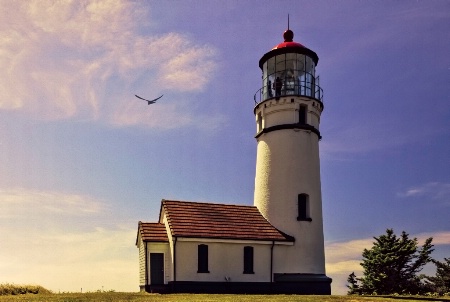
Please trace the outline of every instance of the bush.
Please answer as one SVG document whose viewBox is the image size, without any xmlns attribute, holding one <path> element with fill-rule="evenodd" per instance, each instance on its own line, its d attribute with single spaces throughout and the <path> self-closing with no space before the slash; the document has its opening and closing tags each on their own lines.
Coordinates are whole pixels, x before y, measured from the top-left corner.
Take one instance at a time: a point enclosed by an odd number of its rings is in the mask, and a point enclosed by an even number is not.
<svg viewBox="0 0 450 302">
<path fill-rule="evenodd" d="M 48 290 L 41 286 L 37 285 L 21 285 L 11 284 L 5 283 L 7 284 L 0 284 L 0 295 L 11 295 L 32 294 L 48 294 L 52 292 Z"/>
</svg>

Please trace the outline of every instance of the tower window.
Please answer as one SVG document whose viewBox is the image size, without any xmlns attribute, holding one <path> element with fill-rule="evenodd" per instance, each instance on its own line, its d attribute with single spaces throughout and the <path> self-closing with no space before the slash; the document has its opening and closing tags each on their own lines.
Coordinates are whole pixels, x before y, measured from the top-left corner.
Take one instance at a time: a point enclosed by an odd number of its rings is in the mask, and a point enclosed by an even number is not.
<svg viewBox="0 0 450 302">
<path fill-rule="evenodd" d="M 312 221 L 309 211 L 309 195 L 305 194 L 299 194 L 298 197 L 298 215 L 297 220 L 300 221 Z"/>
<path fill-rule="evenodd" d="M 251 246 L 245 246 L 244 249 L 244 274 L 254 274 L 253 266 L 254 254 L 254 248 Z"/>
<path fill-rule="evenodd" d="M 261 113 L 258 113 L 257 117 L 258 127 L 257 132 L 263 131 L 262 130 L 262 117 Z"/>
<path fill-rule="evenodd" d="M 208 245 L 201 244 L 199 245 L 198 246 L 198 269 L 197 273 L 209 273 L 208 268 Z"/>
<path fill-rule="evenodd" d="M 299 124 L 307 124 L 307 106 L 303 105 L 300 105 L 299 112 Z"/>
</svg>

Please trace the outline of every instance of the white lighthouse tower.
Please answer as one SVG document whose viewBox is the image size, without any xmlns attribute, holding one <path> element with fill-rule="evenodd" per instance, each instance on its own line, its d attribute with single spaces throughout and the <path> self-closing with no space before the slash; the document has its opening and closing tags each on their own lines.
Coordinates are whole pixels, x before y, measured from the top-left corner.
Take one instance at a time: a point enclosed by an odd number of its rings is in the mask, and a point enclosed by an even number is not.
<svg viewBox="0 0 450 302">
<path fill-rule="evenodd" d="M 279 285 L 285 282 L 287 291 L 290 285 L 297 289 L 292 291 L 316 294 L 330 294 L 331 279 L 325 275 L 325 264 L 320 171 L 319 148 L 319 141 L 321 137 L 319 126 L 321 114 L 323 110 L 323 94 L 315 68 L 318 62 L 318 54 L 299 43 L 293 41 L 294 33 L 289 29 L 284 32 L 284 42 L 277 45 L 260 59 L 259 66 L 262 70 L 262 88 L 256 93 L 254 111 L 257 127 L 257 151 L 254 204 L 268 221 L 279 230 L 295 238 L 294 246 L 275 246 L 273 253 L 273 281 Z"/>
</svg>

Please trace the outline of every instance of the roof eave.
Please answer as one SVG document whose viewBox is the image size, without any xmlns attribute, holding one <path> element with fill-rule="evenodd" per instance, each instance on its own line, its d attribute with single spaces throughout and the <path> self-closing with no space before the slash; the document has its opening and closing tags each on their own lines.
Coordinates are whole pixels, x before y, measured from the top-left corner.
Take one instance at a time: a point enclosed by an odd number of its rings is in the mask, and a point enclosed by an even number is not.
<svg viewBox="0 0 450 302">
<path fill-rule="evenodd" d="M 161 222 L 161 218 L 162 220 L 161 214 L 162 216 L 163 205 L 165 201 L 165 199 L 162 199 L 161 202 L 160 206 L 159 217 L 158 222 L 162 223 Z"/>
<path fill-rule="evenodd" d="M 138 223 L 138 228 L 137 232 L 135 245 L 138 246 L 138 242 L 140 233 L 141 227 L 142 222 L 140 220 Z"/>
<path fill-rule="evenodd" d="M 287 236 L 291 238 L 287 238 L 285 239 L 267 238 L 253 238 L 249 237 L 245 238 L 239 238 L 223 236 L 207 236 L 201 237 L 197 236 L 181 235 L 177 235 L 177 240 L 184 241 L 200 241 L 209 240 L 213 241 L 216 240 L 237 241 L 252 241 L 265 242 L 269 243 L 276 242 L 281 244 L 284 243 L 294 243 L 295 241 L 294 237 L 290 236 Z"/>
<path fill-rule="evenodd" d="M 282 47 L 284 48 L 279 48 L 273 49 L 270 51 L 264 54 L 259 61 L 259 66 L 262 70 L 263 68 L 263 64 L 269 59 L 277 55 L 279 55 L 289 53 L 297 53 L 306 55 L 310 57 L 314 62 L 317 67 L 318 61 L 319 60 L 318 56 L 315 52 L 308 48 L 304 47 Z"/>
</svg>

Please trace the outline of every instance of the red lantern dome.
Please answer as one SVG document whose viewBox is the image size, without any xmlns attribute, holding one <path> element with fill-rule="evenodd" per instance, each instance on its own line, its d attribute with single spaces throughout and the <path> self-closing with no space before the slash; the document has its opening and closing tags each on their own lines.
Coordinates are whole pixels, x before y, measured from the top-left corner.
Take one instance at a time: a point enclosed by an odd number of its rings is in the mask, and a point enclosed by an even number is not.
<svg viewBox="0 0 450 302">
<path fill-rule="evenodd" d="M 293 41 L 294 33 L 289 29 L 285 31 L 283 35 L 284 39 L 284 42 L 281 43 L 272 48 L 272 50 L 277 49 L 288 47 L 300 47 L 304 48 L 306 47 L 299 43 Z"/>
</svg>

